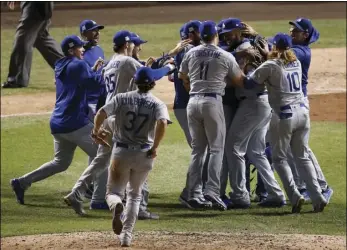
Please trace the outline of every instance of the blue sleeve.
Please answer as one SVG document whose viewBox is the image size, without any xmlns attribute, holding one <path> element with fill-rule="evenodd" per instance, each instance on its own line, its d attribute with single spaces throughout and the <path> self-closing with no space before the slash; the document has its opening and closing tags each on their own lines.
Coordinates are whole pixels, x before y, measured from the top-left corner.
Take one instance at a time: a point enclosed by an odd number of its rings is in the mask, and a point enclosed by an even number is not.
<svg viewBox="0 0 347 250">
<path fill-rule="evenodd" d="M 301 49 L 296 47 L 292 47 L 292 49 L 296 56 L 299 61 L 302 62 L 304 60 L 305 56 L 305 52 Z"/>
<path fill-rule="evenodd" d="M 75 72 L 74 75 L 76 80 L 78 80 L 78 83 L 83 86 L 90 84 L 95 84 L 102 85 L 103 83 L 103 79 L 101 73 L 97 73 L 91 70 L 91 69 L 87 63 L 85 61 L 81 60 L 77 63 L 76 64 L 76 70 L 73 71 Z"/>
</svg>

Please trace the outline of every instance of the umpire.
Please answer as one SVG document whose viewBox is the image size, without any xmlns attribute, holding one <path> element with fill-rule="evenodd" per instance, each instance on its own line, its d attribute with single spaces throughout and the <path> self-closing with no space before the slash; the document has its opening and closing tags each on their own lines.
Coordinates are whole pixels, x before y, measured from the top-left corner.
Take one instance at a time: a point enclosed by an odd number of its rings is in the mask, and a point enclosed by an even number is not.
<svg viewBox="0 0 347 250">
<path fill-rule="evenodd" d="M 54 69 L 54 65 L 57 60 L 63 57 L 63 54 L 59 45 L 49 34 L 48 27 L 51 22 L 53 7 L 53 2 L 40 2 L 24 1 L 20 3 L 21 11 L 21 17 L 19 21 L 19 25 L 17 27 L 13 48 L 10 60 L 9 71 L 7 81 L 1 86 L 4 88 L 16 88 L 27 87 L 29 83 L 30 73 L 32 61 L 33 47 L 36 47 L 53 70 Z M 8 2 L 8 6 L 12 9 L 14 8 L 14 2 Z"/>
</svg>

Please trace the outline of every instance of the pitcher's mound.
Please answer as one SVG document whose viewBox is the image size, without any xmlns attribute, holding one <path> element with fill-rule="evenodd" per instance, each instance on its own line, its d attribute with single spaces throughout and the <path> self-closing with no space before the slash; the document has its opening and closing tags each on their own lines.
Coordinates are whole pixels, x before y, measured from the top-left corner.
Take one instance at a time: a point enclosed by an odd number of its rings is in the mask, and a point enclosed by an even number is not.
<svg viewBox="0 0 347 250">
<path fill-rule="evenodd" d="M 273 250 L 278 249 L 310 249 L 314 250 L 323 249 L 346 249 L 346 236 L 340 236 L 306 235 L 295 234 L 291 235 L 283 234 L 278 235 L 270 234 L 234 233 L 183 233 L 161 232 L 140 232 L 135 234 L 132 245 L 130 249 L 167 250 L 210 250 L 217 249 L 221 250 L 262 249 L 269 249 Z M 1 249 L 17 249 L 120 249 L 118 237 L 110 232 L 83 232 L 79 233 L 53 234 L 42 235 L 7 237 L 1 239 Z"/>
</svg>

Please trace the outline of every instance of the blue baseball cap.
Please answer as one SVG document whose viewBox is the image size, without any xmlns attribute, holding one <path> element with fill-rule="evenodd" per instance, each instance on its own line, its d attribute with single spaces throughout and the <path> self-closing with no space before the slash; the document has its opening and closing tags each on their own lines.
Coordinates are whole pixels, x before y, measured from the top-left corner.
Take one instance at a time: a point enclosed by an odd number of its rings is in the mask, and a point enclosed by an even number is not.
<svg viewBox="0 0 347 250">
<path fill-rule="evenodd" d="M 184 40 L 188 38 L 188 35 L 185 31 L 185 25 L 187 24 L 183 24 L 180 28 L 179 32 L 181 40 Z"/>
<path fill-rule="evenodd" d="M 140 67 L 136 72 L 134 77 L 135 79 L 135 83 L 138 85 L 145 85 L 151 83 L 160 79 L 166 75 L 168 73 L 165 71 L 161 69 L 163 68 L 157 69 L 152 69 L 148 67 Z"/>
<path fill-rule="evenodd" d="M 61 43 L 61 47 L 63 52 L 65 53 L 70 49 L 77 47 L 83 47 L 86 43 L 79 37 L 75 35 L 68 35 L 70 36 L 66 36 Z"/>
<path fill-rule="evenodd" d="M 188 22 L 187 22 L 184 27 L 184 33 L 188 34 L 192 32 L 199 32 L 199 28 L 201 24 L 202 23 L 198 20 L 192 20 Z"/>
<path fill-rule="evenodd" d="M 217 34 L 217 27 L 215 22 L 211 21 L 205 21 L 203 22 L 202 22 L 199 28 L 199 30 L 201 37 L 205 38 L 209 36 L 213 36 L 213 35 Z"/>
<path fill-rule="evenodd" d="M 86 31 L 94 30 L 95 29 L 100 29 L 98 30 L 104 29 L 104 26 L 102 25 L 98 25 L 95 21 L 91 20 L 83 20 L 80 24 L 80 33 L 82 33 Z"/>
<path fill-rule="evenodd" d="M 136 39 L 133 37 L 132 37 L 130 32 L 126 30 L 121 30 L 116 33 L 113 38 L 113 43 L 118 46 L 122 46 L 123 45 L 127 42 L 134 42 Z"/>
<path fill-rule="evenodd" d="M 228 19 L 223 19 L 217 24 L 217 27 L 218 35 L 222 30 L 223 25 L 225 21 L 226 20 Z"/>
<path fill-rule="evenodd" d="M 219 34 L 223 34 L 229 32 L 230 32 L 235 29 L 240 28 L 242 27 L 241 20 L 237 18 L 227 18 L 229 19 L 225 19 L 222 25 L 222 29 L 219 33 Z"/>
<path fill-rule="evenodd" d="M 273 38 L 273 45 L 277 47 L 275 48 L 282 50 L 286 50 L 292 47 L 292 39 L 288 34 L 282 33 L 277 33 Z"/>
<path fill-rule="evenodd" d="M 312 30 L 313 30 L 313 26 L 310 20 L 305 18 L 299 18 L 294 21 L 291 21 L 288 23 L 294 26 L 300 30 L 307 33 L 311 34 Z"/>
<path fill-rule="evenodd" d="M 138 34 L 132 32 L 131 34 L 131 38 L 135 45 L 136 46 L 138 46 L 142 44 L 143 44 L 148 42 L 146 40 L 142 40 Z"/>
</svg>

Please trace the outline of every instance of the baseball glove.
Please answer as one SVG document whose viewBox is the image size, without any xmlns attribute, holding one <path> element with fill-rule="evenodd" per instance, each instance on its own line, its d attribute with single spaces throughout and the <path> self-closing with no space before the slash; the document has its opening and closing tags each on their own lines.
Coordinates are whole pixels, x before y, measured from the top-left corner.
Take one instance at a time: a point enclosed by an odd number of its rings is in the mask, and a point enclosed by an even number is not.
<svg viewBox="0 0 347 250">
<path fill-rule="evenodd" d="M 168 55 L 163 55 L 162 57 L 158 58 L 152 63 L 151 68 L 154 69 L 158 69 L 163 67 L 167 65 L 168 64 L 173 64 L 174 66 L 174 61 L 172 57 Z M 174 69 L 172 70 L 168 73 L 169 74 L 173 73 Z"/>
</svg>

